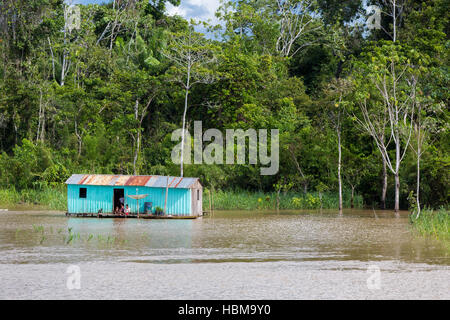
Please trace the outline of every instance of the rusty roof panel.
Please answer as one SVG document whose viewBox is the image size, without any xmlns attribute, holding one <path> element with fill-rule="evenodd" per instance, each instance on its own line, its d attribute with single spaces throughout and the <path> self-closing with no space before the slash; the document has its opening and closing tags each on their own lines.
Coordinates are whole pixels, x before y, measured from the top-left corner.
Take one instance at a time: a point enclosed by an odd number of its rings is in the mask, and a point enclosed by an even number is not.
<svg viewBox="0 0 450 320">
<path fill-rule="evenodd" d="M 79 184 L 90 184 L 90 181 L 92 181 L 92 175 L 86 175 L 80 180 Z"/>
<path fill-rule="evenodd" d="M 110 186 L 114 186 L 117 182 L 117 180 L 118 180 L 120 176 L 116 175 L 114 176 L 113 176 L 109 183 Z"/>
<path fill-rule="evenodd" d="M 113 181 L 114 177 L 115 176 L 99 175 L 89 175 L 89 177 L 81 184 L 86 185 L 100 185 L 98 186 L 105 185 L 109 185 L 112 179 Z"/>
<path fill-rule="evenodd" d="M 174 177 L 174 178 L 170 180 L 169 184 L 169 188 L 174 188 L 176 185 L 178 180 L 179 180 L 183 179 L 181 178 Z"/>
<path fill-rule="evenodd" d="M 174 186 L 172 187 L 177 188 L 179 184 L 180 184 L 183 179 L 184 178 L 179 178 L 178 181 L 176 181 Z"/>
<path fill-rule="evenodd" d="M 89 175 L 84 175 L 80 181 L 79 180 L 78 184 L 83 184 L 89 177 Z"/>
<path fill-rule="evenodd" d="M 116 186 L 124 186 L 128 180 L 131 176 L 126 175 L 123 175 L 119 176 L 115 183 Z"/>
<path fill-rule="evenodd" d="M 127 186 L 145 186 L 148 181 L 150 180 L 151 176 L 131 176 L 125 184 Z"/>
<path fill-rule="evenodd" d="M 167 176 L 152 176 L 148 175 L 144 176 L 116 175 L 93 175 L 73 174 L 66 182 L 66 184 L 89 185 L 118 186 L 143 186 L 150 187 L 165 188 L 167 183 Z M 198 178 L 191 178 L 177 177 L 169 176 L 169 188 L 191 188 L 197 185 L 198 182 Z"/>
</svg>

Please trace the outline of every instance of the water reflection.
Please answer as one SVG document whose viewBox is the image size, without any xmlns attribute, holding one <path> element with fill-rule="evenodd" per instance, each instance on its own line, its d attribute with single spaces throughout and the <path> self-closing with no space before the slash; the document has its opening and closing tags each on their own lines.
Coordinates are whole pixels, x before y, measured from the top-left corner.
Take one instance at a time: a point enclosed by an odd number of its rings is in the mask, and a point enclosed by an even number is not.
<svg viewBox="0 0 450 320">
<path fill-rule="evenodd" d="M 193 232 L 192 230 L 193 220 L 155 220 L 133 219 L 114 219 L 68 218 L 67 225 L 75 234 L 79 233 L 83 236 L 88 236 L 91 234 L 98 236 L 99 235 L 120 240 L 127 240 L 126 244 L 123 248 L 132 249 L 141 249 L 150 248 L 154 249 L 165 248 L 191 248 L 191 239 Z"/>
</svg>

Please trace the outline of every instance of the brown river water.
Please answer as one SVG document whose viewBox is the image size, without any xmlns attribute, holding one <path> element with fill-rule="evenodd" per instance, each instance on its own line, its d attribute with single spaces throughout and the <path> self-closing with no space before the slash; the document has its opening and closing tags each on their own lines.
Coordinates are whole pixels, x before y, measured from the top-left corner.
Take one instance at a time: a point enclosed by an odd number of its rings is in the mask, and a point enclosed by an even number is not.
<svg viewBox="0 0 450 320">
<path fill-rule="evenodd" d="M 406 212 L 399 218 L 391 212 L 351 210 L 340 216 L 333 211 L 315 212 L 271 212 L 227 211 L 194 220 L 160 220 L 69 218 L 60 212 L 38 211 L 16 211 L 0 212 L 0 299 L 450 299 L 450 255 L 449 244 L 418 236 L 410 229 Z"/>
</svg>

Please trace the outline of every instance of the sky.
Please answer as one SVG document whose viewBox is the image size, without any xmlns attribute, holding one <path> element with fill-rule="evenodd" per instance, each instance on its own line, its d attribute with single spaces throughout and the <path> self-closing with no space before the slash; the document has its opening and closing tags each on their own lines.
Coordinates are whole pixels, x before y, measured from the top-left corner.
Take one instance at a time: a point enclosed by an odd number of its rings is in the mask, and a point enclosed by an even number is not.
<svg viewBox="0 0 450 320">
<path fill-rule="evenodd" d="M 204 21 L 211 19 L 211 24 L 216 24 L 219 22 L 215 16 L 215 12 L 220 4 L 220 0 L 181 0 L 181 6 L 175 7 L 169 3 L 166 6 L 166 11 L 168 15 L 179 15 L 183 17 L 188 20 L 192 19 Z M 110 0 L 73 0 L 72 4 L 79 4 L 102 3 L 112 1 Z M 70 0 L 66 0 L 66 2 L 70 2 Z"/>
<path fill-rule="evenodd" d="M 219 20 L 215 16 L 216 11 L 220 5 L 220 0 L 181 0 L 180 5 L 176 7 L 169 3 L 166 4 L 166 13 L 169 15 L 178 15 L 184 18 L 189 21 L 193 19 L 197 21 L 209 21 L 210 24 L 215 25 L 219 24 Z M 65 0 L 66 3 L 77 4 L 82 4 L 103 3 L 113 1 L 111 0 Z M 198 26 L 195 28 L 197 32 L 205 33 L 206 38 L 215 38 L 215 34 L 209 34 L 203 26 Z"/>
<path fill-rule="evenodd" d="M 170 4 L 167 5 L 167 15 L 179 15 L 183 17 L 188 20 L 193 19 L 202 21 L 206 21 L 210 19 L 213 25 L 220 23 L 215 16 L 215 13 L 218 8 L 220 4 L 220 0 L 181 0 L 180 6 L 176 7 Z"/>
</svg>

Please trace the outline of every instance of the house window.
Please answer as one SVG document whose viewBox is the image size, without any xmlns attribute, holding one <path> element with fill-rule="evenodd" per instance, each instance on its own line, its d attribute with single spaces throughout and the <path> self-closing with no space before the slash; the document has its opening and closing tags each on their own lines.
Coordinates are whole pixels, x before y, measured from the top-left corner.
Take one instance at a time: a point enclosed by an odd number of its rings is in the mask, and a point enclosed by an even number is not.
<svg viewBox="0 0 450 320">
<path fill-rule="evenodd" d="M 87 188 L 80 188 L 79 191 L 79 198 L 87 198 Z"/>
<path fill-rule="evenodd" d="M 197 190 L 197 200 L 200 200 L 199 194 L 199 190 Z"/>
</svg>

